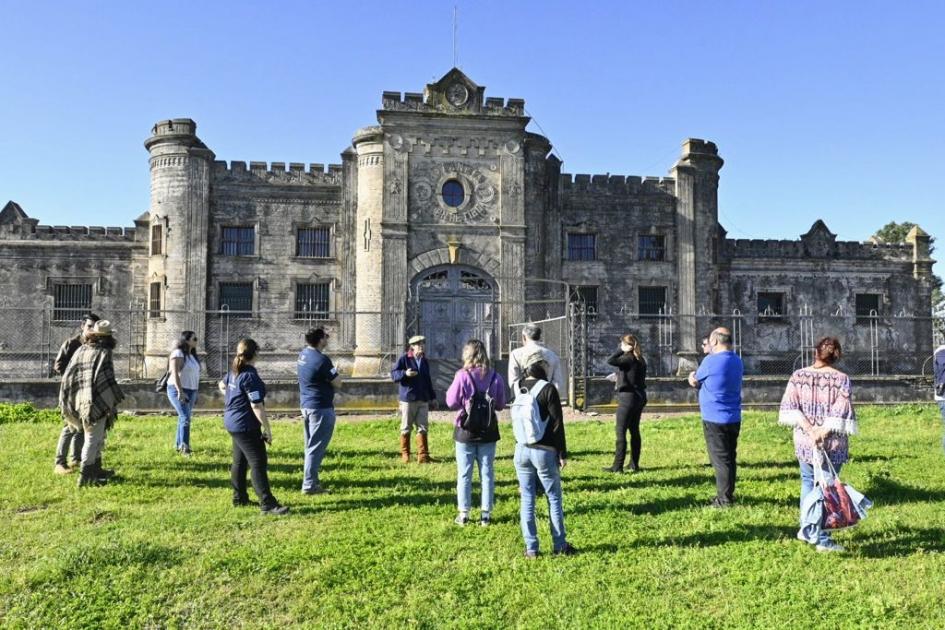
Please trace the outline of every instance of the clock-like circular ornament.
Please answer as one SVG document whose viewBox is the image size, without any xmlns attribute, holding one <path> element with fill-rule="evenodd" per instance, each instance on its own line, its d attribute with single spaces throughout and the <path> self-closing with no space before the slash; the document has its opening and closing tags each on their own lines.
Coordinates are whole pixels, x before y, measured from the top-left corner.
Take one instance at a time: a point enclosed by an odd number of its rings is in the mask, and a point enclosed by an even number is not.
<svg viewBox="0 0 945 630">
<path fill-rule="evenodd" d="M 454 106 L 459 107 L 465 104 L 468 99 L 469 95 L 468 89 L 461 83 L 453 83 L 447 88 L 446 95 L 448 102 Z"/>
</svg>

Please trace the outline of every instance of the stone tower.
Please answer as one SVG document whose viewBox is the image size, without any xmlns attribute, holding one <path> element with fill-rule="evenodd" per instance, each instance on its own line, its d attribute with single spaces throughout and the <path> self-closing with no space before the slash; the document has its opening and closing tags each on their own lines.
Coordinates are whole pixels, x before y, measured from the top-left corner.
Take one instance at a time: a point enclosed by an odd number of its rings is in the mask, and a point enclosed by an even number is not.
<svg viewBox="0 0 945 630">
<path fill-rule="evenodd" d="M 200 338 L 205 338 L 205 319 L 208 260 L 208 234 L 211 167 L 215 156 L 196 136 L 196 123 L 190 119 L 163 120 L 154 125 L 151 136 L 145 141 L 145 148 L 149 151 L 151 180 L 149 249 L 147 279 L 149 310 L 145 356 L 146 375 L 157 375 L 165 369 L 169 340 L 176 339 L 176 334 L 183 330 L 195 330 Z"/>
<path fill-rule="evenodd" d="M 697 331 L 699 306 L 716 313 L 719 307 L 718 267 L 719 237 L 718 214 L 718 194 L 719 172 L 724 162 L 719 155 L 715 143 L 689 137 L 683 144 L 682 155 L 671 171 L 676 186 L 677 270 L 678 296 L 677 307 L 680 331 L 679 374 L 686 374 L 696 368 L 699 356 L 698 343 L 700 336 L 710 331 Z"/>
</svg>

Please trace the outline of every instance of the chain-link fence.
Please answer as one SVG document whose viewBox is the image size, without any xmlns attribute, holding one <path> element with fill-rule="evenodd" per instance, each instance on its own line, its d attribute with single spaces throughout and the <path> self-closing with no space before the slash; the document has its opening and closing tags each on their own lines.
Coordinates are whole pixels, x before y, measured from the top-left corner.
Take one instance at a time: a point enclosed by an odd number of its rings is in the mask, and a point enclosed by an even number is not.
<svg viewBox="0 0 945 630">
<path fill-rule="evenodd" d="M 215 378 L 224 374 L 235 355 L 238 339 L 250 336 L 259 343 L 268 374 L 275 378 L 294 378 L 298 351 L 305 345 L 304 334 L 309 328 L 322 327 L 330 334 L 329 352 L 343 361 L 351 361 L 358 338 L 383 359 L 382 364 L 391 363 L 402 350 L 404 320 L 403 311 L 306 313 L 291 311 L 245 312 L 224 310 L 218 311 L 177 311 L 137 309 L 99 311 L 99 316 L 110 321 L 116 343 L 113 356 L 117 378 L 155 378 L 165 370 L 169 353 L 176 345 L 182 331 L 195 331 L 198 339 L 198 350 L 207 377 Z M 85 311 L 47 308 L 0 308 L 0 380 L 46 378 L 54 376 L 53 363 L 62 343 L 79 333 L 80 319 Z"/>
<path fill-rule="evenodd" d="M 735 351 L 743 358 L 747 375 L 782 376 L 813 362 L 815 344 L 824 336 L 839 338 L 844 353 L 839 368 L 853 375 L 928 375 L 931 368 L 931 355 L 945 337 L 945 318 L 931 316 L 860 314 L 837 311 L 824 313 L 805 307 L 800 313 L 788 315 L 730 313 L 689 315 L 666 312 L 651 314 L 628 312 L 606 318 L 592 312 L 586 314 L 588 366 L 590 375 L 610 373 L 606 358 L 617 349 L 622 334 L 631 333 L 640 339 L 648 364 L 648 373 L 653 376 L 675 375 L 678 371 L 681 358 L 698 361 L 702 354 L 702 341 L 715 328 L 723 326 L 732 330 Z"/>
</svg>

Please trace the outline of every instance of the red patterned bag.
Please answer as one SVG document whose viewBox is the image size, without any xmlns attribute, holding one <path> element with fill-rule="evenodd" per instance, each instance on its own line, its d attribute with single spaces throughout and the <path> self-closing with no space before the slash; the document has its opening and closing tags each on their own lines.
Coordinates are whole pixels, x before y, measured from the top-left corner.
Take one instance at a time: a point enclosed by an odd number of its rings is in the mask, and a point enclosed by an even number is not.
<svg viewBox="0 0 945 630">
<path fill-rule="evenodd" d="M 820 465 L 816 467 L 821 470 L 821 477 L 823 497 L 823 518 L 822 525 L 824 530 L 833 530 L 846 528 L 855 525 L 860 521 L 861 517 L 845 487 L 841 482 L 828 456 L 821 451 L 820 456 L 825 460 L 832 475 L 832 480 L 827 481 Z"/>
</svg>

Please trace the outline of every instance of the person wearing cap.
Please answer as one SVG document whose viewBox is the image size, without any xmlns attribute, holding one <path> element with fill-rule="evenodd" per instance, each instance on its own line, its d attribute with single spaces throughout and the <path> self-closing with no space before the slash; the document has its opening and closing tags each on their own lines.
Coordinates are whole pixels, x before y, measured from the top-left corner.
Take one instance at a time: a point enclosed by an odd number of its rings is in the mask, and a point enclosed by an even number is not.
<svg viewBox="0 0 945 630">
<path fill-rule="evenodd" d="M 84 433 L 74 428 L 64 420 L 57 446 L 54 468 L 54 473 L 62 475 L 69 474 L 79 469 L 84 439 Z M 80 332 L 63 342 L 53 363 L 54 374 L 63 375 L 74 354 L 84 342 L 94 325 L 100 318 L 92 312 L 82 314 Z M 71 467 L 69 461 L 71 456 Z"/>
<path fill-rule="evenodd" d="M 436 405 L 436 394 L 433 387 L 429 360 L 425 353 L 425 337 L 417 335 L 409 338 L 407 350 L 396 362 L 391 371 L 391 380 L 399 384 L 399 403 L 402 419 L 400 429 L 400 446 L 402 462 L 407 463 L 411 460 L 410 441 L 412 427 L 415 426 L 417 431 L 417 463 L 430 463 L 428 440 L 428 413 L 431 405 Z"/>
<path fill-rule="evenodd" d="M 76 429 L 85 432 L 80 467 L 79 486 L 103 485 L 114 472 L 102 469 L 101 456 L 107 430 L 112 427 L 117 416 L 117 406 L 125 397 L 115 378 L 112 351 L 116 345 L 110 322 L 106 320 L 98 320 L 86 335 L 86 342 L 78 348 L 68 365 L 63 376 L 59 399 L 60 411 L 67 422 Z"/>
<path fill-rule="evenodd" d="M 305 334 L 306 346 L 299 354 L 297 371 L 300 390 L 301 413 L 303 417 L 304 455 L 302 493 L 312 495 L 326 492 L 320 481 L 320 467 L 332 437 L 336 421 L 335 409 L 333 404 L 335 389 L 340 383 L 339 373 L 328 355 L 324 353 L 330 335 L 322 328 L 313 328 Z"/>
</svg>

